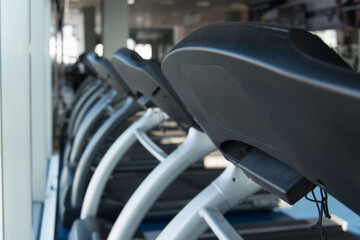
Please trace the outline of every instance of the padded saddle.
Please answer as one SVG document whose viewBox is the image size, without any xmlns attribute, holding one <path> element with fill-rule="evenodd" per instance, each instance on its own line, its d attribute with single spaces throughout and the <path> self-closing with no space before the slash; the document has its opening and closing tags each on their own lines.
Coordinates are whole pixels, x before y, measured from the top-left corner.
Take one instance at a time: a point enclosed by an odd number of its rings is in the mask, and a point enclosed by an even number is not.
<svg viewBox="0 0 360 240">
<path fill-rule="evenodd" d="M 289 195 L 298 195 L 293 198 L 283 193 L 281 188 L 283 184 L 292 184 L 282 180 L 289 174 L 298 174 L 315 184 L 323 188 L 354 211 L 360 214 L 360 146 L 360 75 L 352 70 L 339 56 L 316 36 L 304 30 L 259 24 L 241 23 L 226 23 L 207 26 L 192 33 L 173 48 L 162 63 L 162 69 L 170 84 L 198 123 L 209 136 L 226 158 L 242 167 L 251 178 L 272 192 L 292 203 L 308 192 L 314 186 L 303 180 L 294 183 L 301 192 L 299 196 L 295 191 Z M 255 151 L 253 161 L 243 162 L 243 157 L 250 149 Z"/>
<path fill-rule="evenodd" d="M 166 85 L 166 81 L 161 71 L 160 64 L 154 60 L 146 61 L 134 51 L 124 48 L 122 48 L 115 53 L 112 58 L 112 62 L 114 67 L 130 88 L 137 97 L 145 97 L 153 105 L 157 106 L 165 112 L 175 121 L 184 127 L 189 127 L 193 124 L 192 118 L 187 111 L 182 102 L 178 100 L 176 95 L 169 86 Z"/>
<path fill-rule="evenodd" d="M 107 59 L 99 57 L 96 53 L 92 52 L 86 55 L 86 58 L 89 64 L 91 64 L 92 68 L 98 73 L 98 77 L 99 77 L 109 83 L 112 88 L 115 89 L 118 94 L 122 97 L 126 97 L 130 92 L 130 90 L 122 78 L 121 78 L 112 65 Z"/>
</svg>

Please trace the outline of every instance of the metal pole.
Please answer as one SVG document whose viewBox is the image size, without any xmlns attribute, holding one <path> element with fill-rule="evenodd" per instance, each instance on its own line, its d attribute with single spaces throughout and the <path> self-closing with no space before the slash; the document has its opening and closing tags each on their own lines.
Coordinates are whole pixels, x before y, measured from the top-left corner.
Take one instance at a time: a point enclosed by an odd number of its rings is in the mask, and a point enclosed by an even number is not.
<svg viewBox="0 0 360 240">
<path fill-rule="evenodd" d="M 99 100 L 90 110 L 86 115 L 80 125 L 76 135 L 73 142 L 70 156 L 69 160 L 70 166 L 75 166 L 77 163 L 81 153 L 83 149 L 87 138 L 93 127 L 100 118 L 105 111 L 107 107 L 111 104 L 116 96 L 116 92 L 112 89 Z"/>
<path fill-rule="evenodd" d="M 213 209 L 223 214 L 246 198 L 252 195 L 262 188 L 252 181 L 245 175 L 241 169 L 236 167 L 231 163 L 218 178 L 213 181 L 210 185 L 199 194 L 187 205 L 186 205 L 158 236 L 157 240 L 166 240 L 170 239 L 174 240 L 187 239 L 185 240 L 198 239 L 203 232 L 208 228 L 208 225 L 204 218 L 204 209 Z M 216 224 L 221 224 L 212 222 L 211 224 L 214 229 Z M 221 225 L 216 228 L 221 230 Z M 227 232 L 223 232 L 224 236 L 226 236 Z"/>
<path fill-rule="evenodd" d="M 133 145 L 136 140 L 135 131 L 137 130 L 141 130 L 145 132 L 153 128 L 162 122 L 168 119 L 168 115 L 160 110 L 161 109 L 156 108 L 154 109 L 148 109 L 144 115 L 127 129 L 114 143 L 106 153 L 102 160 L 101 160 L 92 177 L 86 192 L 81 213 L 81 219 L 84 219 L 88 217 L 92 217 L 96 216 L 102 194 L 106 184 L 111 174 L 115 168 L 129 148 Z"/>
<path fill-rule="evenodd" d="M 121 239 L 123 240 L 132 239 L 133 236 L 144 217 L 153 204 L 168 186 L 183 172 L 193 163 L 199 160 L 203 157 L 216 149 L 215 145 L 211 141 L 206 134 L 191 127 L 187 138 L 184 143 L 175 150 L 149 174 L 137 189 L 128 201 L 116 221 L 108 237 L 109 240 Z"/>
<path fill-rule="evenodd" d="M 79 97 L 78 102 L 77 100 L 73 109 L 72 109 L 69 121 L 67 130 L 67 134 L 69 138 L 72 138 L 73 127 L 76 117 L 80 110 L 83 105 L 90 96 L 100 87 L 102 81 L 98 80 L 96 82 Z"/>
<path fill-rule="evenodd" d="M 77 115 L 73 126 L 71 138 L 75 136 L 82 121 L 85 116 L 92 107 L 96 102 L 100 101 L 101 98 L 106 91 L 106 84 L 105 86 L 103 85 L 102 87 L 89 97 L 89 98 L 84 104 Z"/>
<path fill-rule="evenodd" d="M 71 207 L 81 207 L 86 188 L 86 179 L 90 169 L 91 165 L 95 158 L 96 153 L 104 141 L 111 133 L 115 128 L 125 122 L 126 119 L 143 108 L 138 104 L 136 100 L 129 96 L 124 105 L 105 122 L 98 130 L 91 139 L 87 145 L 79 161 L 79 163 L 75 173 L 73 183 L 71 195 Z"/>
</svg>

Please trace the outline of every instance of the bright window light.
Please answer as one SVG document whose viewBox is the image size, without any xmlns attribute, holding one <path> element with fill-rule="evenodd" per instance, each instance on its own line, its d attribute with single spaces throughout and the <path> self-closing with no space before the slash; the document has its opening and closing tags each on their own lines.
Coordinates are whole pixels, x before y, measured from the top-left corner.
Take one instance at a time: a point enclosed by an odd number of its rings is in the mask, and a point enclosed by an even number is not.
<svg viewBox="0 0 360 240">
<path fill-rule="evenodd" d="M 127 41 L 127 48 L 131 50 L 134 50 L 135 48 L 136 43 L 132 38 L 128 38 Z"/>
<path fill-rule="evenodd" d="M 94 50 L 97 55 L 101 57 L 103 56 L 103 44 L 99 43 L 95 46 L 95 50 Z"/>
<path fill-rule="evenodd" d="M 78 57 L 78 54 L 79 42 L 75 35 L 75 30 L 74 26 L 70 25 L 65 25 L 63 28 L 63 60 L 64 64 L 75 63 Z"/>
<path fill-rule="evenodd" d="M 52 60 L 53 61 L 55 61 L 56 53 L 56 38 L 55 36 L 51 36 L 49 40 L 49 53 Z"/>
<path fill-rule="evenodd" d="M 135 51 L 144 59 L 151 59 L 152 55 L 152 48 L 150 44 L 136 44 L 135 47 Z"/>
<path fill-rule="evenodd" d="M 223 155 L 216 151 L 217 152 L 213 152 L 205 157 L 203 161 L 204 161 L 204 167 L 207 169 L 225 168 L 229 165 L 229 161 L 226 160 L 223 156 Z"/>
<path fill-rule="evenodd" d="M 332 48 L 336 48 L 338 46 L 337 39 L 337 33 L 335 29 L 327 29 L 329 30 L 314 31 L 313 34 L 314 34 L 321 38 L 328 46 Z"/>
</svg>

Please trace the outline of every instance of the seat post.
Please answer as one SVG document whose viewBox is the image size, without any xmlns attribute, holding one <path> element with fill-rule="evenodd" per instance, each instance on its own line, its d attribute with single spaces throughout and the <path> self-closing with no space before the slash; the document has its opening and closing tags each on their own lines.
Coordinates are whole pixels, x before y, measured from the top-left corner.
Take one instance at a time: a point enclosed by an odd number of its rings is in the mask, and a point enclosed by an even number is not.
<svg viewBox="0 0 360 240">
<path fill-rule="evenodd" d="M 81 210 L 81 219 L 84 219 L 88 217 L 92 217 L 96 216 L 103 191 L 110 176 L 113 171 L 124 155 L 133 144 L 135 143 L 136 139 L 135 131 L 140 130 L 145 132 L 150 130 L 158 125 L 162 122 L 168 119 L 167 114 L 157 108 L 149 108 L 146 112 L 142 117 L 133 124 L 123 133 L 117 139 L 109 149 L 104 156 L 100 162 L 93 175 L 88 186 L 84 199 L 83 206 Z"/>
<path fill-rule="evenodd" d="M 100 118 L 108 106 L 110 106 L 116 96 L 116 92 L 113 90 L 111 90 L 107 93 L 90 109 L 81 122 L 78 128 L 77 134 L 75 136 L 69 159 L 70 166 L 74 166 L 77 163 L 88 136 L 93 127 Z"/>
<path fill-rule="evenodd" d="M 84 92 L 75 104 L 74 108 L 72 109 L 67 129 L 67 136 L 70 138 L 74 137 L 73 136 L 73 130 L 74 124 L 76 120 L 78 114 L 81 109 L 86 102 L 94 92 L 98 91 L 101 86 L 101 80 L 97 80 L 95 83 Z"/>
<path fill-rule="evenodd" d="M 100 88 L 93 94 L 89 97 L 89 98 L 84 104 L 77 115 L 73 125 L 72 132 L 72 137 L 76 136 L 76 135 L 81 124 L 84 118 L 89 111 L 93 108 L 96 103 L 102 101 L 103 98 L 106 93 L 108 88 L 107 87 L 104 83 L 101 88 Z"/>
<path fill-rule="evenodd" d="M 236 232 L 232 231 L 229 231 L 229 225 L 221 215 L 225 213 L 230 209 L 248 197 L 252 195 L 262 188 L 261 187 L 248 178 L 240 168 L 236 167 L 232 164 L 230 164 L 219 177 L 214 180 L 211 184 L 200 193 L 178 213 L 175 217 L 158 236 L 157 240 L 178 239 L 184 239 L 188 240 L 193 239 L 198 239 L 203 232 L 210 226 L 216 235 L 222 239 L 243 239 L 236 234 L 237 238 L 233 238 Z"/>
<path fill-rule="evenodd" d="M 97 131 L 93 136 L 87 145 L 80 159 L 74 175 L 73 185 L 71 191 L 71 206 L 77 208 L 81 206 L 86 189 L 87 186 L 86 181 L 87 176 L 90 170 L 91 164 L 93 163 L 96 153 L 103 142 L 113 131 L 117 126 L 126 121 L 126 119 L 142 109 L 142 107 L 133 97 L 129 97 L 121 108 L 114 113 Z"/>
<path fill-rule="evenodd" d="M 146 178 L 136 190 L 128 201 L 118 217 L 108 237 L 109 240 L 114 239 L 130 240 L 133 236 L 144 217 L 153 204 L 168 186 L 193 163 L 199 160 L 203 157 L 216 149 L 215 145 L 211 141 L 206 134 L 194 128 L 190 128 L 189 133 L 185 141 L 155 168 Z"/>
</svg>

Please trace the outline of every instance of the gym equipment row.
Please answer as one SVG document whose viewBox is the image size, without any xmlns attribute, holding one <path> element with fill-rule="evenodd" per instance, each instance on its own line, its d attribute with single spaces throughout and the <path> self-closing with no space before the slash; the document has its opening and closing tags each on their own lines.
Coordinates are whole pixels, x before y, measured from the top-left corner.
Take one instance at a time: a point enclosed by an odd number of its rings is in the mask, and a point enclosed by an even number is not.
<svg viewBox="0 0 360 240">
<path fill-rule="evenodd" d="M 360 182 L 356 172 L 360 151 L 356 144 L 360 141 L 359 113 L 359 76 L 331 49 L 318 38 L 304 30 L 259 24 L 243 23 L 225 23 L 207 26 L 193 32 L 174 47 L 160 64 L 152 60 L 143 60 L 136 52 L 123 48 L 112 55 L 111 62 L 92 53 L 84 55 L 81 60 L 90 73 L 90 77 L 78 88 L 68 122 L 63 154 L 64 163 L 61 185 L 60 214 L 64 226 L 71 226 L 69 239 L 130 239 L 141 234 L 138 229 L 143 220 L 155 215 L 157 200 L 173 198 L 168 216 L 176 215 L 155 239 L 202 239 L 208 227 L 220 239 L 265 239 L 278 234 L 261 230 L 253 225 L 251 234 L 244 229 L 244 225 L 234 228 L 223 215 L 227 212 L 237 208 L 260 192 L 264 194 L 267 204 L 257 207 L 270 209 L 277 205 L 276 197 L 292 205 L 304 197 L 316 187 L 321 189 L 321 200 L 313 199 L 319 210 L 319 220 L 315 225 L 320 233 L 312 231 L 310 235 L 326 239 L 324 217 L 330 217 L 327 205 L 327 192 L 356 212 L 360 212 L 358 205 Z M 204 169 L 203 158 L 216 150 L 220 151 L 230 163 L 223 171 Z M 154 128 L 166 133 L 169 127 L 181 137 L 186 139 L 174 144 L 164 144 L 165 134 L 160 137 L 154 133 Z M 356 239 L 336 226 L 337 239 Z M 134 184 L 130 175 L 140 171 L 147 172 Z M 288 231 L 283 233 L 284 238 L 291 236 L 293 229 L 288 222 Z M 134 155 L 142 159 L 141 164 L 135 164 Z M 134 185 L 128 194 L 118 197 L 124 191 L 129 192 L 130 185 Z M 178 180 L 188 177 L 187 185 Z M 110 217 L 112 211 L 120 214 Z M 101 148 L 103 154 L 97 155 Z"/>
<path fill-rule="evenodd" d="M 71 137 L 66 138 L 64 154 L 64 165 L 61 177 L 61 193 L 60 212 L 62 224 L 66 227 L 70 227 L 74 219 L 80 216 L 80 212 L 86 190 L 88 186 L 89 176 L 93 172 L 92 167 L 97 166 L 107 150 L 114 152 L 107 157 L 112 164 L 118 165 L 116 161 L 126 162 L 110 173 L 112 173 L 108 197 L 104 207 L 106 211 L 101 211 L 103 215 L 111 217 L 114 213 L 114 208 L 120 210 L 131 194 L 131 184 L 136 186 L 157 163 L 158 161 L 153 157 L 139 144 L 133 146 L 125 156 L 119 157 L 123 149 L 116 139 L 118 135 L 126 129 L 134 120 L 129 118 L 139 118 L 147 105 L 151 104 L 144 98 L 131 93 L 122 95 L 118 94 L 114 96 L 115 100 L 103 102 L 103 98 L 107 93 L 98 96 L 96 92 L 92 94 L 85 93 L 80 97 L 75 97 L 76 101 L 70 116 L 67 132 L 69 137 L 69 130 L 78 117 L 73 117 L 77 111 L 79 116 L 85 107 L 87 110 L 80 125 L 72 141 Z M 87 61 L 88 68 L 94 67 L 90 72 L 97 72 L 93 76 L 106 87 L 108 92 L 114 93 L 114 89 L 121 89 L 118 82 L 114 80 L 117 75 L 109 62 L 105 59 L 98 58 L 95 53 L 84 56 L 83 62 Z M 207 175 L 201 172 L 202 164 L 193 164 L 192 173 L 188 173 L 177 185 L 186 185 L 186 181 L 191 182 L 193 178 L 203 178 L 198 186 L 190 187 L 183 196 L 184 203 L 176 208 L 182 207 L 187 199 L 191 199 L 199 190 L 205 186 L 218 175 L 219 170 L 207 171 Z M 156 143 L 167 139 L 172 140 L 167 144 L 162 144 L 161 154 L 165 155 L 175 149 L 179 143 L 171 143 L 175 139 L 184 138 L 184 131 L 169 122 L 160 126 L 166 129 L 166 137 L 162 137 L 162 131 L 157 131 L 157 136 L 150 136 Z M 135 136 L 146 146 L 155 146 L 153 141 L 138 128 Z M 133 175 L 132 180 L 124 185 L 123 180 L 124 174 Z M 152 211 L 152 215 L 162 215 L 165 210 L 159 205 L 158 210 Z M 171 193 L 168 197 L 161 199 L 168 204 L 179 204 L 171 200 Z M 121 185 L 127 187 L 121 193 L 117 190 Z M 168 117 L 159 115 L 159 121 L 164 121 Z M 98 103 L 92 99 L 94 95 L 98 97 Z M 93 103 L 93 107 L 88 107 L 88 101 Z M 83 96 L 88 96 L 88 100 L 82 101 Z M 79 103 L 83 103 L 83 107 L 77 107 Z M 86 89 L 82 85 L 79 90 Z M 115 87 L 110 88 L 109 83 Z M 88 85 L 88 80 L 83 83 Z M 104 154 L 99 156 L 99 151 Z M 153 127 L 145 126 L 152 129 Z"/>
</svg>

